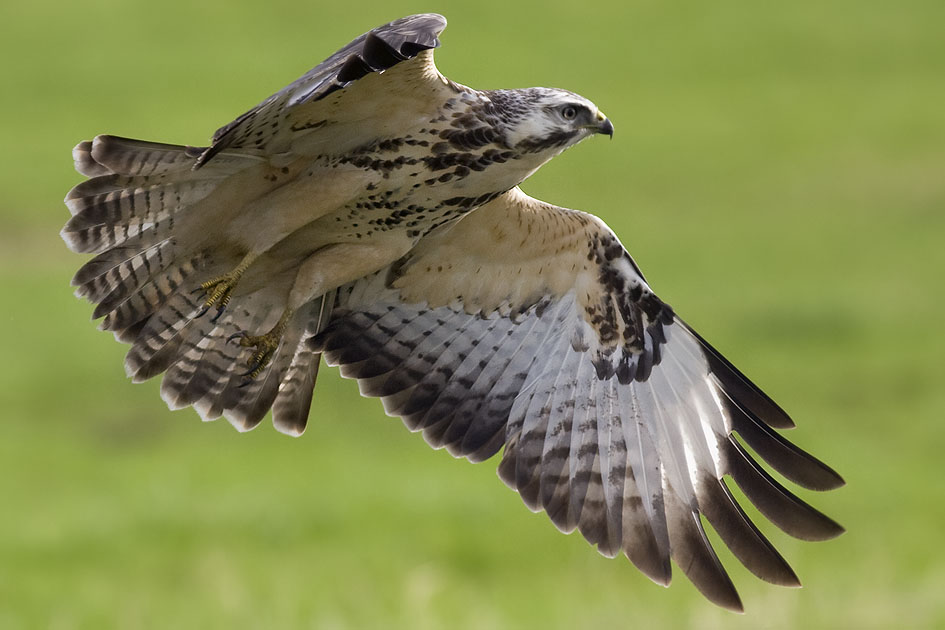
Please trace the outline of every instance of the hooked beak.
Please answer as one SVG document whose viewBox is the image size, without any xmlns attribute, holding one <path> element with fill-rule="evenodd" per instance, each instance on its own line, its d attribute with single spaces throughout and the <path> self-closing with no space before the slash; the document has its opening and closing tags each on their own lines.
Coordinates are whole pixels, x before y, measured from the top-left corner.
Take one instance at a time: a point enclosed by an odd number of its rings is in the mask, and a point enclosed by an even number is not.
<svg viewBox="0 0 945 630">
<path fill-rule="evenodd" d="M 597 133 L 609 135 L 608 136 L 612 139 L 614 132 L 614 127 L 611 121 L 602 113 L 598 111 L 597 118 L 597 124 L 596 129 Z"/>
</svg>

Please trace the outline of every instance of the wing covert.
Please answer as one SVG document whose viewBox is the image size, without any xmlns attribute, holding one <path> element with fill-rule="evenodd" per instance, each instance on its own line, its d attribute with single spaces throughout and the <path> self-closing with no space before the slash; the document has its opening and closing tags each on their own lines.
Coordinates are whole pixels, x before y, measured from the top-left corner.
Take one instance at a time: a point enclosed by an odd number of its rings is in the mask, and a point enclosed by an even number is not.
<svg viewBox="0 0 945 630">
<path fill-rule="evenodd" d="M 211 144 L 197 160 L 198 168 L 224 149 L 248 148 L 272 153 L 281 151 L 293 135 L 317 129 L 329 123 L 339 104 L 328 103 L 324 99 L 335 92 L 348 88 L 367 75 L 384 73 L 398 64 L 422 56 L 417 62 L 425 66 L 414 72 L 425 77 L 427 90 L 432 92 L 442 87 L 441 78 L 433 65 L 432 56 L 420 53 L 440 47 L 439 34 L 447 27 L 444 16 L 430 13 L 407 16 L 371 30 L 352 41 L 295 81 L 215 132 Z M 386 92 L 373 86 L 373 91 L 360 97 L 375 102 L 378 110 L 382 110 Z M 414 81 L 411 90 L 420 87 Z"/>
</svg>

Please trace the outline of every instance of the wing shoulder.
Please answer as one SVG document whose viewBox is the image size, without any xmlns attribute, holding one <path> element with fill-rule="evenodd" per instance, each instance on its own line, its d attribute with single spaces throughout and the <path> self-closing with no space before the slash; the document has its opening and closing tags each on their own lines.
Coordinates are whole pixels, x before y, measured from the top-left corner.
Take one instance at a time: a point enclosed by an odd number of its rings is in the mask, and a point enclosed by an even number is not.
<svg viewBox="0 0 945 630">
<path fill-rule="evenodd" d="M 632 260 L 606 225 L 593 215 L 560 207 L 537 200 L 514 188 L 473 212 L 448 228 L 424 238 L 410 254 L 394 266 L 392 284 L 408 300 L 424 301 L 433 306 L 445 305 L 461 297 L 463 308 L 470 312 L 490 313 L 495 310 L 522 311 L 544 298 L 560 298 L 571 292 L 583 290 L 582 301 L 600 292 L 601 265 L 619 258 L 626 264 L 620 264 L 631 275 L 626 279 L 635 286 L 644 286 L 643 279 Z"/>
</svg>

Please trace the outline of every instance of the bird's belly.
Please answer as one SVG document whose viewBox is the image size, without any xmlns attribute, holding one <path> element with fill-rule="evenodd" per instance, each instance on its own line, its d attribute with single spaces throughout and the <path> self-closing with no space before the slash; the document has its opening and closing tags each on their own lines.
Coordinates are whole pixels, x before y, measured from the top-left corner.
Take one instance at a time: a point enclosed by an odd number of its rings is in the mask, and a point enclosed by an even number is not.
<svg viewBox="0 0 945 630">
<path fill-rule="evenodd" d="M 225 224 L 227 229 L 223 239 L 232 244 L 243 244 L 245 250 L 265 251 L 277 243 L 311 223 L 344 207 L 366 187 L 370 185 L 372 177 L 361 169 L 353 168 L 334 168 L 316 161 L 297 166 L 289 170 L 272 168 L 270 174 L 274 187 L 265 194 L 245 201 L 238 210 L 237 216 Z M 280 185 L 279 177 L 288 180 Z"/>
</svg>

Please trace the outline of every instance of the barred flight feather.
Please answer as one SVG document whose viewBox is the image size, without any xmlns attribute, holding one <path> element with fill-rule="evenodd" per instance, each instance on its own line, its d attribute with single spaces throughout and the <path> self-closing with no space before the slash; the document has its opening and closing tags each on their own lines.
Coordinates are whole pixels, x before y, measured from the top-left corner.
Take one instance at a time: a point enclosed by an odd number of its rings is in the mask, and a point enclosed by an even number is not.
<svg viewBox="0 0 945 630">
<path fill-rule="evenodd" d="M 762 513 L 790 534 L 814 540 L 838 535 L 843 529 L 780 486 L 736 441 L 737 433 L 757 455 L 789 479 L 807 487 L 826 490 L 843 483 L 833 471 L 777 434 L 772 427 L 790 427 L 788 416 L 653 295 L 622 248 L 613 244 L 612 235 L 596 221 L 572 221 L 570 211 L 541 204 L 514 190 L 467 217 L 449 231 L 426 241 L 404 260 L 342 290 L 333 319 L 311 344 L 346 376 L 359 379 L 362 394 L 381 397 L 389 414 L 402 416 L 409 429 L 422 431 L 429 444 L 477 461 L 505 447 L 498 474 L 532 510 L 544 510 L 563 532 L 578 530 L 606 556 L 623 553 L 656 583 L 670 583 L 670 557 L 709 599 L 726 608 L 741 610 L 740 599 L 707 538 L 701 519 L 702 514 L 744 565 L 761 578 L 780 585 L 797 586 L 797 576 L 737 504 L 722 479 L 730 475 Z M 541 211 L 556 215 L 559 233 L 546 237 L 557 242 L 567 230 L 575 247 L 570 255 L 555 247 L 559 267 L 570 266 L 581 292 L 550 290 L 536 299 L 528 288 L 529 303 L 516 303 L 516 284 L 506 285 L 511 301 L 496 304 L 494 285 L 462 265 L 446 265 L 442 252 L 481 259 L 481 248 L 501 246 L 477 239 L 479 232 L 509 234 L 509 208 L 520 208 L 517 230 L 526 231 Z M 440 296 L 440 285 L 452 287 L 453 301 L 423 300 L 423 295 Z M 537 252 L 524 248 L 520 264 L 529 264 Z M 506 277 L 520 276 L 511 261 Z"/>
</svg>

